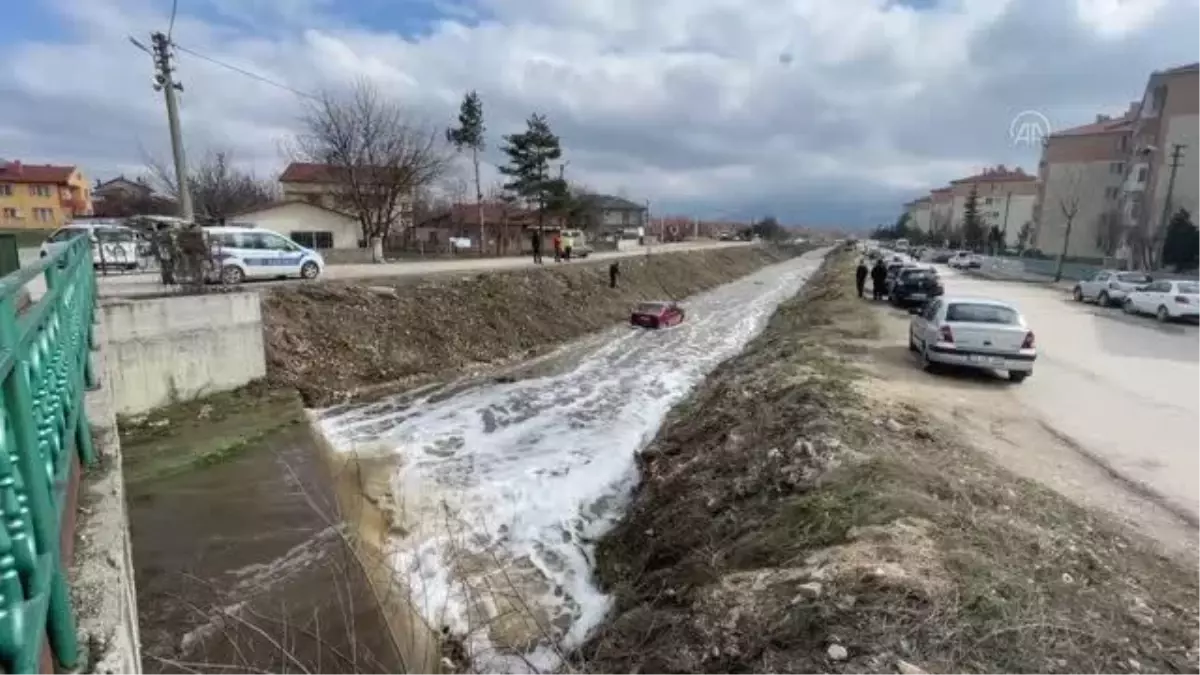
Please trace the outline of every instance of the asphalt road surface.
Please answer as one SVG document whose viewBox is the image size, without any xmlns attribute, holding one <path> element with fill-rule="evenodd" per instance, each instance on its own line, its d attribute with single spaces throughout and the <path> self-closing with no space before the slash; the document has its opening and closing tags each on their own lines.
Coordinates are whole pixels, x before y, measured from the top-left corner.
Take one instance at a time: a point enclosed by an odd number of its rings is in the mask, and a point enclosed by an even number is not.
<svg viewBox="0 0 1200 675">
<path fill-rule="evenodd" d="M 942 268 L 948 294 L 991 297 L 1013 303 L 1022 311 L 1036 336 L 1039 353 L 1033 377 L 1013 389 L 1021 404 L 1039 412 L 1051 430 L 1131 485 L 1154 496 L 1163 505 L 1195 525 L 1200 516 L 1200 332 L 1191 324 L 1159 324 L 1152 318 L 1126 316 L 1120 310 L 1073 302 L 1063 290 L 1036 284 L 991 281 L 975 278 Z"/>
</svg>

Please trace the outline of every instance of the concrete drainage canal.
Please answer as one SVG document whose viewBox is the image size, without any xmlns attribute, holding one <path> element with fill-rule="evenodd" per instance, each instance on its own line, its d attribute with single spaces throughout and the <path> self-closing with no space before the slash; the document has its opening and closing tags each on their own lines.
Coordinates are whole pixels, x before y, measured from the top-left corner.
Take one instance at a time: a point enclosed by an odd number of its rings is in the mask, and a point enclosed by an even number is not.
<svg viewBox="0 0 1200 675">
<path fill-rule="evenodd" d="M 814 251 L 688 300 L 688 321 L 670 330 L 648 331 L 619 327 L 564 347 L 542 360 L 484 379 L 458 381 L 367 404 L 310 412 L 336 471 L 342 515 L 353 524 L 368 574 L 414 671 L 432 667 L 505 672 L 552 671 L 605 615 L 609 601 L 592 582 L 592 542 L 617 520 L 637 479 L 636 454 L 653 438 L 668 411 L 722 361 L 734 355 L 763 328 L 778 304 L 798 291 L 819 266 L 825 251 Z M 435 645 L 443 633 L 455 649 Z"/>
</svg>

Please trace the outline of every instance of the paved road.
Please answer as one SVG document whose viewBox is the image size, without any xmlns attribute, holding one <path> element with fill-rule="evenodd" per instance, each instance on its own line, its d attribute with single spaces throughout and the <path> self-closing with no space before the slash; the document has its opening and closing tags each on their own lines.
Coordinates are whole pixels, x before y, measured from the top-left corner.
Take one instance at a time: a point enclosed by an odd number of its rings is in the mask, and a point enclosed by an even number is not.
<svg viewBox="0 0 1200 675">
<path fill-rule="evenodd" d="M 337 280 L 392 277 L 461 272 L 507 270 L 529 267 L 533 267 L 531 257 L 489 258 L 477 258 L 466 257 L 459 259 L 427 261 L 410 261 L 380 264 L 329 265 L 323 278 Z M 163 290 L 156 274 L 118 274 L 100 279 L 100 293 L 104 296 L 135 296 L 157 293 Z M 651 246 L 648 250 L 651 254 L 734 247 L 750 245 L 744 242 L 708 242 L 684 242 Z M 648 254 L 647 249 L 640 247 L 636 250 L 598 253 L 588 257 L 588 261 L 616 259 Z M 252 282 L 246 288 L 258 288 L 279 282 Z M 552 256 L 548 255 L 544 257 L 547 265 L 554 265 Z"/>
<path fill-rule="evenodd" d="M 1160 325 L 1150 318 L 1128 317 L 1118 310 L 1074 303 L 1064 291 L 1033 284 L 1000 282 L 968 277 L 944 268 L 947 293 L 996 297 L 1016 304 L 1029 321 L 1038 341 L 1039 355 L 1034 376 L 1019 387 L 1013 387 L 1021 402 L 1040 412 L 1053 431 L 1067 439 L 1126 480 L 1156 495 L 1164 504 L 1193 523 L 1200 519 L 1200 362 L 1200 333 L 1194 325 Z"/>
</svg>

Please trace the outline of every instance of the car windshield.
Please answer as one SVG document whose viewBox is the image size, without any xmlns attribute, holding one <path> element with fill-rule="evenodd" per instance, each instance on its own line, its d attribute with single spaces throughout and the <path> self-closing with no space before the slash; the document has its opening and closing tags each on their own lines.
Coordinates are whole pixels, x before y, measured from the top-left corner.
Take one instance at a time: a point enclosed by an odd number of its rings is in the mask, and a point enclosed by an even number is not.
<svg viewBox="0 0 1200 675">
<path fill-rule="evenodd" d="M 1003 306 L 979 303 L 953 303 L 947 308 L 946 320 L 950 322 L 982 323 L 1008 325 L 1018 325 L 1018 314 L 1010 308 Z"/>
<path fill-rule="evenodd" d="M 641 314 L 659 314 L 665 309 L 665 305 L 662 303 L 641 303 L 635 308 L 635 312 Z"/>
<path fill-rule="evenodd" d="M 1152 280 L 1147 275 L 1138 273 L 1122 273 L 1118 275 L 1118 281 L 1126 283 L 1148 283 Z"/>
<path fill-rule="evenodd" d="M 63 228 L 49 238 L 50 243 L 61 243 L 86 234 L 87 230 L 82 228 Z"/>
<path fill-rule="evenodd" d="M 135 241 L 135 232 L 131 230 L 112 228 L 97 228 L 94 232 L 97 241 L 108 243 L 129 243 Z"/>
<path fill-rule="evenodd" d="M 1200 283 L 1194 282 L 1182 282 L 1178 284 L 1178 292 L 1182 294 L 1200 294 Z"/>
</svg>

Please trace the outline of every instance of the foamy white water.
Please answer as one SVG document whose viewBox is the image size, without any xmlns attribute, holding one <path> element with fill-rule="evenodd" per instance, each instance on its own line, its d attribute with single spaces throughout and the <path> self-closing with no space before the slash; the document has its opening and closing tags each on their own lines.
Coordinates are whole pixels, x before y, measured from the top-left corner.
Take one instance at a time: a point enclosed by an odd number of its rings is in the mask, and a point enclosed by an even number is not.
<svg viewBox="0 0 1200 675">
<path fill-rule="evenodd" d="M 579 644 L 606 614 L 610 601 L 592 582 L 592 542 L 618 520 L 638 477 L 634 457 L 654 436 L 670 408 L 682 400 L 715 366 L 739 352 L 763 327 L 779 303 L 797 292 L 817 268 L 826 251 L 817 251 L 771 267 L 686 301 L 687 320 L 679 327 L 657 332 L 621 327 L 557 351 L 551 373 L 505 383 L 491 381 L 454 385 L 356 408 L 325 411 L 320 420 L 325 435 L 338 451 L 385 448 L 399 456 L 392 490 L 418 522 L 414 528 L 390 542 L 397 573 L 410 587 L 428 622 L 465 636 L 480 671 L 550 671 L 559 665 L 558 652 Z M 497 637 L 512 641 L 512 634 L 534 634 L 523 653 L 496 648 Z M 514 612 L 537 620 L 513 621 Z"/>
</svg>

